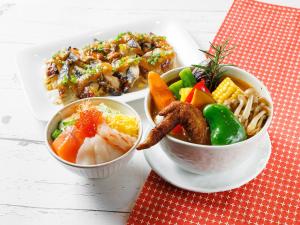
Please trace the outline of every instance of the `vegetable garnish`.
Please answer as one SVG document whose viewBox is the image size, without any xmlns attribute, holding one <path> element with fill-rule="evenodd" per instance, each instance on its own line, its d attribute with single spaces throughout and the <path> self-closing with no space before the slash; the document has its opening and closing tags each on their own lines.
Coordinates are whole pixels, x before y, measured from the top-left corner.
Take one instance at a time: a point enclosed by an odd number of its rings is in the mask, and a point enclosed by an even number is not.
<svg viewBox="0 0 300 225">
<path fill-rule="evenodd" d="M 196 79 L 193 74 L 190 68 L 186 68 L 182 70 L 181 70 L 179 74 L 179 78 L 180 77 L 182 81 L 183 87 L 192 87 L 197 83 Z"/>
<path fill-rule="evenodd" d="M 215 103 L 214 99 L 213 98 L 210 93 L 207 93 L 202 91 L 198 89 L 195 89 L 193 96 L 193 97 L 190 103 L 195 106 L 201 109 L 204 106 L 208 104 Z"/>
<path fill-rule="evenodd" d="M 223 61 L 225 57 L 229 55 L 231 50 L 234 48 L 232 47 L 228 47 L 228 40 L 225 41 L 225 42 L 219 45 L 215 45 L 211 43 L 210 42 L 211 47 L 213 50 L 213 52 L 206 51 L 200 49 L 201 52 L 205 53 L 208 58 L 208 60 L 204 63 L 202 64 L 192 65 L 197 68 L 197 69 L 193 71 L 194 76 L 196 77 L 197 81 L 199 81 L 203 79 L 205 80 L 206 87 L 212 92 L 216 87 L 217 86 L 220 79 L 226 72 L 227 71 L 221 71 L 222 67 L 231 65 L 232 67 L 232 64 L 222 64 Z"/>
<path fill-rule="evenodd" d="M 175 99 L 172 93 L 169 89 L 167 85 L 164 80 L 160 77 L 160 75 L 156 73 L 151 71 L 148 75 L 148 81 L 150 92 L 156 106 L 159 110 L 161 110 L 167 106 L 173 101 L 175 101 Z"/>
<path fill-rule="evenodd" d="M 183 82 L 184 81 L 180 80 L 178 81 L 177 81 L 170 85 L 169 88 L 175 96 L 178 100 L 179 99 L 181 98 L 180 93 L 180 91 L 183 87 Z"/>
<path fill-rule="evenodd" d="M 155 66 L 161 56 L 161 54 L 159 53 L 153 53 L 147 60 L 148 63 L 154 66 L 154 64 Z"/>
<path fill-rule="evenodd" d="M 210 94 L 210 92 L 206 86 L 205 87 L 205 82 L 203 78 L 201 81 L 196 84 L 186 98 L 186 100 L 185 101 L 189 103 L 191 103 L 192 99 L 193 99 L 194 93 L 196 89 Z"/>
<path fill-rule="evenodd" d="M 243 126 L 229 109 L 225 106 L 221 104 L 211 104 L 204 107 L 203 114 L 209 125 L 210 129 L 210 137 L 212 145 L 226 145 L 231 144 L 245 140 L 247 137 L 245 129 Z"/>
<path fill-rule="evenodd" d="M 189 94 L 192 90 L 194 88 L 181 88 L 179 92 L 180 96 L 180 101 L 184 102 L 185 100 L 186 102 L 186 99 Z"/>
<path fill-rule="evenodd" d="M 225 100 L 223 104 L 230 108 L 234 113 L 234 114 L 244 126 L 246 129 L 248 136 L 252 136 L 259 132 L 262 128 L 271 111 L 269 103 L 263 98 L 259 96 L 256 90 L 252 88 L 249 88 L 242 93 L 241 93 L 235 98 L 230 98 Z"/>
<path fill-rule="evenodd" d="M 228 77 L 226 77 L 217 87 L 212 93 L 213 98 L 219 103 L 223 103 L 225 100 L 234 99 L 232 100 L 237 99 L 238 95 L 243 94 L 243 91 Z"/>
</svg>

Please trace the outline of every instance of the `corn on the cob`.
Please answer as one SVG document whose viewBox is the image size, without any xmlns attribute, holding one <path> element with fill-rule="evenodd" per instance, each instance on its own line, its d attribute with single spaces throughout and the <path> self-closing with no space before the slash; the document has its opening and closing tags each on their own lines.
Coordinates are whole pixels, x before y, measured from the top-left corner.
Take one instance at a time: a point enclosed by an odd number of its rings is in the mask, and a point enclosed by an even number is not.
<svg viewBox="0 0 300 225">
<path fill-rule="evenodd" d="M 237 98 L 239 94 L 243 94 L 243 91 L 228 77 L 224 79 L 212 93 L 213 98 L 214 98 L 217 103 L 223 103 L 225 100 L 230 99 L 235 99 Z"/>
</svg>

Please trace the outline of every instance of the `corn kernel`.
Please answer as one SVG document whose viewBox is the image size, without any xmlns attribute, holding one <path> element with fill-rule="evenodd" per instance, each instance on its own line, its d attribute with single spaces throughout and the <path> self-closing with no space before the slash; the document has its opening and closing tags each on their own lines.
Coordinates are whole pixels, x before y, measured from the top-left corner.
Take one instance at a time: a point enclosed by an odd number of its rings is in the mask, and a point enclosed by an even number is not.
<svg viewBox="0 0 300 225">
<path fill-rule="evenodd" d="M 228 77 L 224 79 L 212 93 L 213 98 L 218 102 L 216 103 L 223 103 L 225 100 L 230 99 L 236 99 L 238 95 L 243 93 L 243 91 Z"/>
</svg>

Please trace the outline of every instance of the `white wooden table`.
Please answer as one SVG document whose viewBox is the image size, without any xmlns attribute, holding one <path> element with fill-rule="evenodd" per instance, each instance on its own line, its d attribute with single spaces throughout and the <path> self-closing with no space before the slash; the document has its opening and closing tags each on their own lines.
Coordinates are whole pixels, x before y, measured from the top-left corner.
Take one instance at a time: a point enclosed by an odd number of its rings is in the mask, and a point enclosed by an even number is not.
<svg viewBox="0 0 300 225">
<path fill-rule="evenodd" d="M 90 180 L 82 178 L 70 173 L 60 166 L 48 155 L 43 140 L 44 123 L 35 120 L 28 106 L 16 74 L 15 57 L 16 52 L 25 47 L 104 27 L 108 24 L 116 24 L 120 21 L 150 17 L 165 16 L 183 21 L 187 29 L 196 40 L 201 48 L 208 48 L 208 42 L 212 40 L 223 20 L 230 6 L 233 1 L 216 0 L 202 1 L 192 0 L 188 1 L 178 0 L 167 1 L 157 0 L 148 1 L 134 0 L 121 1 L 113 0 L 106 1 L 88 0 L 49 0 L 44 2 L 37 0 L 24 1 L 20 0 L 0 0 L 0 148 L 0 224 L 31 224 L 124 224 L 127 219 L 140 190 L 150 170 L 141 152 L 136 155 L 125 170 L 105 180 Z M 296 7 L 300 7 L 300 0 L 274 0 L 269 2 L 277 3 Z M 132 102 L 133 107 L 137 107 L 142 102 Z"/>
</svg>

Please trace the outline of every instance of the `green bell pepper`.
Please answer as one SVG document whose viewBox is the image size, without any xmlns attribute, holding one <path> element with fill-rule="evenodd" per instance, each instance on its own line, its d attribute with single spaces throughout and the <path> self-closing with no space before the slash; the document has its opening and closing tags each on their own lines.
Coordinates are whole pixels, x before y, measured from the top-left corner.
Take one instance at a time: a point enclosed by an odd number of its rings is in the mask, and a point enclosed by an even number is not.
<svg viewBox="0 0 300 225">
<path fill-rule="evenodd" d="M 181 79 L 183 83 L 183 87 L 192 87 L 197 83 L 196 79 L 193 74 L 190 68 L 184 68 L 184 69 L 180 71 L 179 76 Z"/>
<path fill-rule="evenodd" d="M 169 88 L 174 95 L 175 95 L 177 99 L 180 99 L 180 95 L 179 92 L 182 87 L 183 89 L 183 81 L 181 80 L 178 81 L 170 85 Z"/>
<path fill-rule="evenodd" d="M 230 110 L 230 109 L 223 105 L 219 104 L 209 104 L 203 109 L 203 114 L 207 121 L 209 125 L 210 129 L 210 137 L 212 145 L 226 145 L 231 144 L 245 140 L 247 137 L 246 132 L 244 127 L 238 120 Z"/>
</svg>

